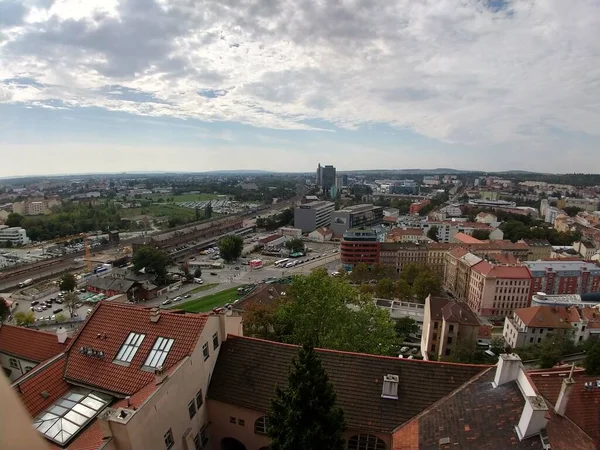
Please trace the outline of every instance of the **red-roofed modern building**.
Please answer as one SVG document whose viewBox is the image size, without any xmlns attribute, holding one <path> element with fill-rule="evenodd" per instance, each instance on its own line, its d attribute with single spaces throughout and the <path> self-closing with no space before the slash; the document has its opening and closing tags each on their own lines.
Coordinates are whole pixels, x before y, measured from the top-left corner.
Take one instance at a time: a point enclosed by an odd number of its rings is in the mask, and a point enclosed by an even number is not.
<svg viewBox="0 0 600 450">
<path fill-rule="evenodd" d="M 241 333 L 241 318 L 225 314 L 187 314 L 120 304 L 100 303 L 64 352 L 39 365 L 16 381 L 13 385 L 33 419 L 34 427 L 57 448 L 67 448 L 71 450 L 186 449 L 203 448 L 207 441 L 208 415 L 204 400 L 218 354 L 227 335 Z"/>
<path fill-rule="evenodd" d="M 67 331 L 61 327 L 57 333 L 51 333 L 5 324 L 0 325 L 0 366 L 8 377 L 10 381 L 14 381 L 31 370 L 40 363 L 49 359 L 65 351 L 70 341 L 67 335 Z"/>
<path fill-rule="evenodd" d="M 472 310 L 481 316 L 503 318 L 511 313 L 515 309 L 529 306 L 531 297 L 531 274 L 526 266 L 517 266 L 497 265 L 484 260 L 472 266 L 467 298 L 468 303 Z"/>
</svg>

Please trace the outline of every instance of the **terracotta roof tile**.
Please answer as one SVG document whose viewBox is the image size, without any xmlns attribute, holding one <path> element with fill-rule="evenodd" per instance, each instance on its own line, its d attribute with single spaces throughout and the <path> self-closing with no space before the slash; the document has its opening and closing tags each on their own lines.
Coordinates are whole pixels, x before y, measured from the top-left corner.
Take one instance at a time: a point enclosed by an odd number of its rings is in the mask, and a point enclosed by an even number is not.
<svg viewBox="0 0 600 450">
<path fill-rule="evenodd" d="M 552 306 L 534 306 L 530 307 L 516 309 L 514 312 L 526 326 L 540 328 L 572 328 L 568 320 L 570 315 L 566 307 L 560 306 L 556 307 Z"/>
<path fill-rule="evenodd" d="M 336 392 L 339 405 L 343 408 L 349 429 L 388 433 L 488 367 L 482 366 L 419 361 L 327 350 L 317 350 Z M 289 366 L 299 350 L 296 346 L 238 336 L 230 336 L 223 344 L 209 387 L 208 398 L 230 404 L 263 412 L 269 411 L 270 399 L 274 393 L 276 385 L 286 385 Z M 383 377 L 388 374 L 399 374 L 398 400 L 381 398 Z"/>
<path fill-rule="evenodd" d="M 151 311 L 147 308 L 102 302 L 96 308 L 72 343 L 69 351 L 65 375 L 66 379 L 113 392 L 130 395 L 145 387 L 154 377 L 153 372 L 140 370 L 158 337 L 173 338 L 174 342 L 163 365 L 164 369 L 168 369 L 193 351 L 207 319 L 207 315 L 191 314 L 183 314 L 161 311 L 159 321 L 155 323 L 150 322 Z M 115 358 L 131 331 L 146 335 L 128 366 L 114 363 Z M 88 347 L 104 352 L 106 358 L 100 359 L 87 357 L 79 353 L 79 347 Z"/>
<path fill-rule="evenodd" d="M 0 353 L 8 354 L 26 360 L 39 363 L 48 359 L 66 350 L 71 339 L 67 337 L 67 341 L 63 344 L 59 344 L 57 334 L 44 332 L 32 329 L 4 324 L 0 326 Z"/>
<path fill-rule="evenodd" d="M 441 311 L 442 316 L 446 322 L 458 323 L 464 325 L 479 326 L 480 322 L 475 314 L 465 302 L 458 302 L 454 300 L 449 300 Z"/>
<path fill-rule="evenodd" d="M 483 275 L 490 277 L 509 279 L 531 279 L 531 274 L 526 266 L 510 266 L 490 264 L 489 262 L 484 260 L 472 267 L 472 270 Z"/>
<path fill-rule="evenodd" d="M 450 252 L 451 255 L 456 258 L 460 258 L 468 254 L 469 252 L 465 248 L 461 247 L 457 247 L 453 249 Z"/>
<path fill-rule="evenodd" d="M 462 232 L 458 232 L 451 238 L 454 240 L 462 243 L 469 244 L 478 244 L 486 242 L 481 240 L 480 240 Z"/>
</svg>

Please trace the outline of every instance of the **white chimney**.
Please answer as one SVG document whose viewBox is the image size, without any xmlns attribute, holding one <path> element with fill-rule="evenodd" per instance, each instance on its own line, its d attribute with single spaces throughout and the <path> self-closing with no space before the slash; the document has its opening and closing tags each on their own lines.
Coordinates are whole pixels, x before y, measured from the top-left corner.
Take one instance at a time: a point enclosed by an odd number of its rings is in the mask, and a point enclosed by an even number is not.
<svg viewBox="0 0 600 450">
<path fill-rule="evenodd" d="M 60 344 L 64 344 L 65 343 L 68 336 L 66 328 L 60 327 L 57 329 L 56 335 L 57 334 L 58 341 Z"/>
<path fill-rule="evenodd" d="M 560 393 L 557 401 L 555 405 L 555 410 L 558 415 L 563 416 L 565 414 L 568 402 L 573 386 L 575 383 L 573 376 L 574 364 L 573 364 L 568 378 L 563 379 Z"/>
<path fill-rule="evenodd" d="M 520 440 L 522 440 L 537 434 L 546 428 L 547 422 L 546 415 L 548 411 L 548 408 L 544 400 L 541 396 L 527 396 L 525 398 L 526 402 L 524 406 L 522 415 L 516 428 L 516 431 Z"/>
<path fill-rule="evenodd" d="M 509 382 L 517 380 L 520 372 L 523 367 L 519 356 L 515 354 L 500 354 L 499 360 L 493 384 L 494 388 Z"/>
</svg>

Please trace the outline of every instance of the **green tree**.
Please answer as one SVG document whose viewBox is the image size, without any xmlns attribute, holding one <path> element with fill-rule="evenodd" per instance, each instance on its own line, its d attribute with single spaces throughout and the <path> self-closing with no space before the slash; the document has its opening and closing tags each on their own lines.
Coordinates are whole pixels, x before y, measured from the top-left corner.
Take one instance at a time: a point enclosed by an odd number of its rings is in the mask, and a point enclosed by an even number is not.
<svg viewBox="0 0 600 450">
<path fill-rule="evenodd" d="M 585 211 L 583 209 L 578 207 L 572 206 L 568 207 L 563 208 L 564 212 L 571 217 L 572 217 L 576 216 L 579 212 Z"/>
<path fill-rule="evenodd" d="M 148 273 L 153 273 L 157 275 L 158 281 L 161 285 L 166 282 L 167 268 L 171 258 L 163 251 L 149 246 L 145 246 L 136 250 L 132 259 L 132 263 L 135 270 L 139 272 L 143 269 Z"/>
<path fill-rule="evenodd" d="M 419 332 L 419 327 L 416 321 L 411 317 L 402 317 L 395 320 L 394 328 L 398 337 L 403 342 L 408 336 L 415 335 Z"/>
<path fill-rule="evenodd" d="M 14 315 L 14 319 L 17 325 L 20 326 L 26 326 L 31 325 L 35 323 L 35 314 L 31 311 L 25 312 L 19 311 L 21 312 L 16 312 Z"/>
<path fill-rule="evenodd" d="M 351 281 L 357 283 L 361 283 L 370 280 L 371 276 L 368 266 L 364 263 L 359 263 L 353 267 L 352 271 L 349 276 Z"/>
<path fill-rule="evenodd" d="M 325 269 L 316 269 L 309 276 L 295 276 L 285 300 L 277 310 L 278 327 L 282 332 L 281 339 L 285 342 L 301 345 L 305 344 L 338 350 L 388 355 L 394 354 L 397 341 L 393 322 L 388 313 L 377 306 L 369 294 L 363 295 L 343 279 L 336 277 L 330 277 Z"/>
<path fill-rule="evenodd" d="M 584 361 L 584 365 L 587 375 L 600 375 L 600 341 L 591 341 L 586 347 L 586 356 Z"/>
<path fill-rule="evenodd" d="M 73 316 L 77 309 L 77 305 L 80 303 L 79 298 L 74 292 L 68 292 L 63 299 L 63 303 L 69 312 L 70 317 L 74 317 Z"/>
<path fill-rule="evenodd" d="M 305 346 L 299 350 L 298 360 L 294 359 L 288 378 L 288 386 L 283 388 L 277 386 L 275 396 L 271 401 L 271 407 L 268 417 L 268 435 L 272 440 L 269 447 L 272 450 L 287 450 L 306 449 L 341 450 L 345 448 L 342 435 L 346 428 L 343 410 L 336 406 L 336 395 L 333 387 L 315 351 L 311 347 Z"/>
<path fill-rule="evenodd" d="M 75 277 L 73 274 L 67 273 L 60 278 L 59 283 L 59 287 L 61 291 L 66 292 L 70 292 L 74 291 L 77 286 L 77 282 Z"/>
<path fill-rule="evenodd" d="M 372 279 L 379 280 L 387 278 L 391 279 L 395 277 L 395 268 L 393 267 L 381 264 L 377 264 L 372 267 L 371 273 Z"/>
<path fill-rule="evenodd" d="M 410 263 L 403 265 L 401 274 L 400 275 L 400 279 L 406 281 L 407 284 L 412 287 L 417 278 L 425 268 L 413 263 Z"/>
<path fill-rule="evenodd" d="M 199 278 L 201 278 L 202 274 L 202 271 L 200 267 L 199 267 L 195 269 L 194 273 L 194 277 Z"/>
<path fill-rule="evenodd" d="M 285 244 L 286 248 L 292 253 L 300 252 L 304 252 L 305 248 L 304 242 L 301 239 L 297 238 L 293 238 L 295 239 L 288 240 Z"/>
<path fill-rule="evenodd" d="M 378 281 L 376 287 L 375 291 L 375 295 L 380 298 L 389 299 L 393 299 L 395 288 L 394 283 L 390 278 L 385 278 Z"/>
<path fill-rule="evenodd" d="M 479 363 L 483 362 L 485 358 L 482 350 L 478 348 L 476 340 L 459 339 L 452 348 L 448 359 L 449 361 L 459 363 Z"/>
<path fill-rule="evenodd" d="M 394 292 L 396 297 L 402 300 L 410 299 L 412 292 L 411 287 L 405 279 L 400 279 L 395 283 L 394 288 Z"/>
<path fill-rule="evenodd" d="M 505 352 L 505 350 L 507 347 L 506 341 L 505 341 L 504 337 L 500 335 L 501 336 L 496 336 L 492 337 L 490 344 L 490 349 L 494 354 L 499 355 Z"/>
<path fill-rule="evenodd" d="M 11 312 L 9 307 L 6 301 L 3 297 L 0 297 L 0 323 L 3 322 L 9 317 Z"/>
<path fill-rule="evenodd" d="M 5 224 L 9 227 L 21 227 L 23 224 L 25 217 L 17 213 L 10 213 L 7 217 Z"/>
<path fill-rule="evenodd" d="M 490 230 L 477 229 L 472 232 L 472 237 L 476 239 L 483 240 L 488 240 L 490 235 Z"/>
<path fill-rule="evenodd" d="M 184 277 L 187 282 L 191 282 L 192 281 L 194 277 L 192 273 L 190 271 L 189 265 L 186 261 L 180 265 L 180 269 L 182 272 Z"/>
<path fill-rule="evenodd" d="M 432 240 L 436 242 L 440 241 L 438 236 L 439 228 L 435 225 L 434 225 L 430 227 L 427 233 L 427 237 Z"/>
<path fill-rule="evenodd" d="M 539 346 L 540 354 L 538 361 L 539 366 L 542 368 L 551 368 L 558 362 L 559 362 L 562 356 L 571 352 L 574 346 L 572 339 L 572 330 L 554 330 L 553 332 L 546 334 Z"/>
<path fill-rule="evenodd" d="M 434 296 L 438 295 L 441 291 L 441 285 L 440 280 L 429 272 L 422 272 L 416 279 L 412 287 L 412 293 L 415 298 L 421 302 L 424 302 L 426 297 L 430 295 Z"/>
<path fill-rule="evenodd" d="M 220 252 L 221 257 L 228 263 L 237 260 L 241 256 L 243 249 L 243 239 L 241 236 L 233 235 L 228 235 L 218 240 L 218 245 Z"/>
<path fill-rule="evenodd" d="M 60 313 L 56 315 L 56 321 L 58 322 L 62 322 L 66 320 L 67 318 L 64 314 Z"/>
</svg>

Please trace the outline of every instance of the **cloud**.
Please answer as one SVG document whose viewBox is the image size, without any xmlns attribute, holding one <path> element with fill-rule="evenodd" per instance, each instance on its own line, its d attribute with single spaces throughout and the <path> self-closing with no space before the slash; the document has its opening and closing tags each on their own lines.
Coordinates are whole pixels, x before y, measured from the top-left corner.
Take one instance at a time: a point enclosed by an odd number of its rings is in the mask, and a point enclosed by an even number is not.
<svg viewBox="0 0 600 450">
<path fill-rule="evenodd" d="M 140 115 L 234 122 L 275 129 L 310 130 L 314 121 L 350 130 L 376 122 L 448 143 L 485 146 L 509 144 L 538 146 L 553 140 L 556 132 L 599 136 L 600 99 L 600 5 L 599 1 L 529 0 L 221 0 L 58 0 L 41 4 L 0 0 L 0 26 L 8 29 L 0 40 L 0 91 L 0 101 L 36 106 L 58 100 L 67 107 L 93 106 Z M 6 82 L 25 78 L 29 83 Z"/>
</svg>

